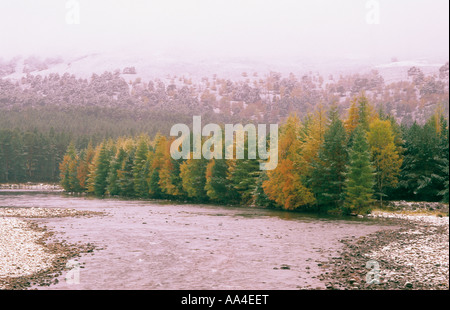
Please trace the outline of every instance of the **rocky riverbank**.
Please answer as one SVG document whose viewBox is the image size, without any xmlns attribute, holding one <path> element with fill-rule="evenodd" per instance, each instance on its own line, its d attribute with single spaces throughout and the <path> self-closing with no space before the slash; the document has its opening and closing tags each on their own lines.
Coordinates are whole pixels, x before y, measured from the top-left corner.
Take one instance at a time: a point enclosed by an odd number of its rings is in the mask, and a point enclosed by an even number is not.
<svg viewBox="0 0 450 310">
<path fill-rule="evenodd" d="M 45 226 L 41 227 L 32 220 L 34 218 L 76 216 L 98 216 L 103 214 L 99 212 L 81 211 L 69 209 L 45 208 L 22 208 L 0 207 L 0 289 L 15 290 L 26 289 L 33 285 L 44 286 L 59 281 L 55 278 L 63 273 L 69 260 L 74 259 L 84 253 L 92 253 L 96 247 L 91 244 L 70 244 L 62 240 L 57 240 L 54 232 L 49 231 Z"/>
<path fill-rule="evenodd" d="M 0 190 L 25 190 L 46 191 L 63 191 L 63 188 L 58 184 L 36 183 L 19 183 L 17 184 L 13 183 L 11 184 L 7 183 L 4 183 L 0 184 Z"/>
<path fill-rule="evenodd" d="M 343 247 L 338 256 L 332 258 L 328 261 L 319 263 L 324 267 L 324 273 L 320 279 L 326 283 L 327 289 L 400 290 L 408 289 L 425 290 L 449 290 L 449 218 L 441 215 L 440 213 L 432 214 L 426 213 L 421 209 L 416 212 L 406 212 L 402 210 L 394 211 L 375 211 L 369 217 L 377 218 L 387 221 L 396 227 L 392 229 L 383 230 L 355 240 L 350 238 L 341 240 Z"/>
</svg>

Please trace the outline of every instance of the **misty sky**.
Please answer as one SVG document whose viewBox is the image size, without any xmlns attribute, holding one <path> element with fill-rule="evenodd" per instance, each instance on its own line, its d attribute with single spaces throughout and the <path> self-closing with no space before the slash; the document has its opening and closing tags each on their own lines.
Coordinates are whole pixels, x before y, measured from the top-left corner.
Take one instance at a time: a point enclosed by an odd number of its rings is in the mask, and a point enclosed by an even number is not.
<svg viewBox="0 0 450 310">
<path fill-rule="evenodd" d="M 67 24 L 66 0 L 1 0 L 0 5 L 0 57 L 35 54 L 42 55 L 112 51 L 131 52 L 166 53 L 194 55 L 236 56 L 279 59 L 293 57 L 338 58 L 342 57 L 359 58 L 375 57 L 389 59 L 394 56 L 403 59 L 426 57 L 439 57 L 448 60 L 449 32 L 449 0 L 379 0 L 379 24 L 368 24 L 367 19 L 370 10 L 366 8 L 367 0 L 78 0 L 80 7 L 80 23 L 75 25 Z"/>
</svg>

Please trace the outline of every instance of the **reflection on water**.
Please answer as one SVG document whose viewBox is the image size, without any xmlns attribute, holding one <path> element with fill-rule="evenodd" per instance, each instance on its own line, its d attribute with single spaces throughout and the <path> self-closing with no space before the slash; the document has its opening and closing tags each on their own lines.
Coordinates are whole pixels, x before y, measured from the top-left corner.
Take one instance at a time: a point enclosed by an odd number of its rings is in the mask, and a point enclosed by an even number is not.
<svg viewBox="0 0 450 310">
<path fill-rule="evenodd" d="M 58 284 L 50 286 L 49 289 L 292 289 L 324 287 L 316 277 L 323 271 L 316 263 L 334 255 L 340 246 L 338 240 L 344 237 L 359 237 L 383 228 L 382 223 L 372 220 L 296 213 L 254 208 L 213 206 L 137 200 L 109 199 L 98 199 L 90 197 L 78 197 L 57 193 L 0 191 L 0 206 L 35 207 L 60 207 L 107 212 L 106 217 L 35 219 L 69 242 L 90 242 L 102 248 L 91 255 L 82 256 L 79 260 L 84 266 L 80 271 L 80 284 L 67 283 L 62 276 Z"/>
</svg>

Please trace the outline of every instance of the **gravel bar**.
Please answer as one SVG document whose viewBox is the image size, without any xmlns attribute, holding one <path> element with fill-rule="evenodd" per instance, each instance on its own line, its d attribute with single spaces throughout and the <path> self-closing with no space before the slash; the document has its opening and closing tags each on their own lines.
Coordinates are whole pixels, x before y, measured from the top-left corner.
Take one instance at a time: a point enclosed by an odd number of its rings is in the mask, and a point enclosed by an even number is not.
<svg viewBox="0 0 450 310">
<path fill-rule="evenodd" d="M 395 225 L 397 228 L 379 231 L 356 240 L 351 238 L 342 239 L 343 247 L 338 256 L 320 264 L 325 268 L 320 280 L 325 281 L 327 289 L 397 290 L 449 290 L 449 218 L 440 216 L 428 215 L 419 212 L 415 214 L 396 211 L 385 212 L 381 211 L 375 211 L 367 217 L 383 219 Z"/>
<path fill-rule="evenodd" d="M 101 212 L 83 211 L 59 208 L 34 208 L 0 207 L 0 290 L 18 290 L 27 289 L 34 285 L 40 286 L 49 285 L 58 281 L 56 278 L 66 269 L 67 263 L 70 259 L 75 259 L 83 253 L 92 253 L 96 247 L 90 243 L 84 244 L 69 244 L 64 241 L 56 240 L 54 232 L 48 231 L 46 227 L 41 227 L 31 219 L 38 218 L 76 216 L 92 216 L 105 215 Z"/>
</svg>

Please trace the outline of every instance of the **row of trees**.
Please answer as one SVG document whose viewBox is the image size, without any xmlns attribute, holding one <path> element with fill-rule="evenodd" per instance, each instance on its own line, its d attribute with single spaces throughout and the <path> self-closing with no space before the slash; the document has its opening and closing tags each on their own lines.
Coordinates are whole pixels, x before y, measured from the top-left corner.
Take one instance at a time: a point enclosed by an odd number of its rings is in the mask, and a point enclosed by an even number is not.
<svg viewBox="0 0 450 310">
<path fill-rule="evenodd" d="M 386 199 L 409 199 L 413 200 L 448 201 L 448 129 L 446 120 L 440 109 L 423 125 L 415 124 L 410 127 L 401 126 L 391 117 L 375 111 L 364 95 L 354 99 L 345 120 L 341 119 L 336 108 L 327 111 L 320 107 L 302 120 L 291 114 L 280 128 L 278 146 L 279 157 L 276 169 L 268 171 L 260 171 L 258 159 L 201 159 L 175 160 L 170 155 L 170 145 L 174 139 L 158 134 L 151 140 L 146 134 L 133 138 L 122 138 L 104 141 L 95 147 L 91 144 L 79 152 L 72 143 L 60 166 L 62 187 L 68 192 L 88 192 L 98 196 L 111 195 L 148 198 L 180 199 L 204 202 L 229 203 L 278 207 L 289 210 L 315 208 L 340 210 L 345 213 L 365 213 L 377 200 L 380 204 Z"/>
<path fill-rule="evenodd" d="M 41 182 L 59 182 L 59 165 L 73 136 L 68 134 L 57 132 L 52 129 L 47 132 L 33 131 L 3 130 L 0 129 L 0 183 Z M 82 139 L 78 139 L 77 145 L 83 146 Z"/>
</svg>

